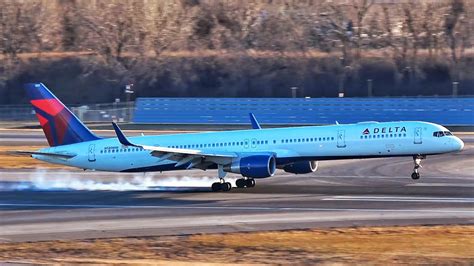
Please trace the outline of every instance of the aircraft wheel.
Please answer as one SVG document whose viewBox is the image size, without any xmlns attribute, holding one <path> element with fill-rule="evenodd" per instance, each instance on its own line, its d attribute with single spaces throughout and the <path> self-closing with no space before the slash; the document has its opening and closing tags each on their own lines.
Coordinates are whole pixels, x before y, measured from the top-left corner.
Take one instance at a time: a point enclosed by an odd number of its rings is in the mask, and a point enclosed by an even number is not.
<svg viewBox="0 0 474 266">
<path fill-rule="evenodd" d="M 246 187 L 246 180 L 244 179 L 237 179 L 236 181 L 236 185 L 238 188 L 242 188 Z"/>
<path fill-rule="evenodd" d="M 232 187 L 231 183 L 230 182 L 226 182 L 222 184 L 221 184 L 223 192 L 224 191 L 230 191 Z"/>
<path fill-rule="evenodd" d="M 220 182 L 216 182 L 212 184 L 211 188 L 213 192 L 217 192 L 223 189 L 221 188 L 223 187 L 221 183 Z"/>
<path fill-rule="evenodd" d="M 246 186 L 249 187 L 255 187 L 256 182 L 255 181 L 254 179 L 247 179 L 246 182 Z"/>
<path fill-rule="evenodd" d="M 414 180 L 418 180 L 420 178 L 420 174 L 415 172 L 413 174 L 412 172 L 411 178 Z"/>
</svg>

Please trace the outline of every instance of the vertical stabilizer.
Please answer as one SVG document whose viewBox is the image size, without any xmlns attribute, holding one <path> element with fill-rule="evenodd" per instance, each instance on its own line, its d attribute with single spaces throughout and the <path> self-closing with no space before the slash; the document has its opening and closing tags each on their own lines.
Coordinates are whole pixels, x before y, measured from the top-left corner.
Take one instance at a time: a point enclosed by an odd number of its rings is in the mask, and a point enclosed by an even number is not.
<svg viewBox="0 0 474 266">
<path fill-rule="evenodd" d="M 36 115 L 45 134 L 49 144 L 51 147 L 90 141 L 100 139 L 96 135 L 91 132 L 62 102 L 53 95 L 43 83 L 30 83 L 25 85 L 25 87 L 30 98 L 30 101 L 34 108 Z"/>
</svg>

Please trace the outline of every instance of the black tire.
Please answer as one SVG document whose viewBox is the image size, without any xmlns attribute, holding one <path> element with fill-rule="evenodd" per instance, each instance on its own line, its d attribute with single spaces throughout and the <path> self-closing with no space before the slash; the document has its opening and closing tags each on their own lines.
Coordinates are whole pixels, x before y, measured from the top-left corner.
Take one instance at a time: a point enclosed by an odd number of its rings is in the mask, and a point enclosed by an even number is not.
<svg viewBox="0 0 474 266">
<path fill-rule="evenodd" d="M 232 187 L 231 183 L 227 182 L 220 185 L 222 185 L 222 190 L 225 191 L 230 191 Z"/>
<path fill-rule="evenodd" d="M 242 188 L 246 187 L 246 180 L 244 179 L 237 179 L 236 181 L 236 185 L 238 188 Z"/>
<path fill-rule="evenodd" d="M 255 187 L 256 182 L 255 181 L 254 179 L 247 179 L 246 182 L 246 187 Z"/>
<path fill-rule="evenodd" d="M 221 191 L 223 187 L 221 184 L 222 183 L 217 182 L 215 183 L 213 183 L 211 187 L 212 191 L 215 192 Z"/>
<path fill-rule="evenodd" d="M 418 180 L 420 178 L 420 174 L 418 173 L 414 173 L 416 172 L 412 173 L 411 178 L 414 180 Z"/>
</svg>

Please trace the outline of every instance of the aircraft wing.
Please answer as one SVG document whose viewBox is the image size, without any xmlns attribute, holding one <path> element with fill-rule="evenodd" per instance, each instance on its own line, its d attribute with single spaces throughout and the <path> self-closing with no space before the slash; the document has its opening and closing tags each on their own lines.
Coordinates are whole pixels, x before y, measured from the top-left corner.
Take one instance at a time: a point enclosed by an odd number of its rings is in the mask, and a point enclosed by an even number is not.
<svg viewBox="0 0 474 266">
<path fill-rule="evenodd" d="M 249 115 L 251 123 L 253 129 L 262 129 L 262 128 L 256 118 L 254 114 L 253 113 L 249 113 Z"/>
<path fill-rule="evenodd" d="M 150 151 L 151 155 L 160 158 L 158 162 L 164 160 L 171 160 L 176 161 L 175 168 L 189 163 L 187 169 L 194 168 L 204 169 L 213 164 L 228 164 L 232 162 L 232 159 L 239 156 L 235 153 L 211 153 L 193 149 L 183 149 L 154 146 L 136 144 L 129 141 L 117 124 L 112 122 L 114 129 L 120 143 L 125 146 L 131 146 L 141 148 Z"/>
</svg>

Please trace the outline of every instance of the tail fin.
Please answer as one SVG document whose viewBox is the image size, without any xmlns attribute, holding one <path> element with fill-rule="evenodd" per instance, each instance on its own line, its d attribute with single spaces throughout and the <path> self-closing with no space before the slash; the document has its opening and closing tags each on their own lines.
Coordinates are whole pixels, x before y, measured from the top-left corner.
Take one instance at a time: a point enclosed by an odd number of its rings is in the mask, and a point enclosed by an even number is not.
<svg viewBox="0 0 474 266">
<path fill-rule="evenodd" d="M 25 85 L 25 87 L 30 98 L 38 119 L 45 134 L 49 144 L 51 147 L 77 143 L 100 139 L 96 135 L 91 132 L 62 102 L 53 95 L 43 83 L 30 83 Z"/>
</svg>

